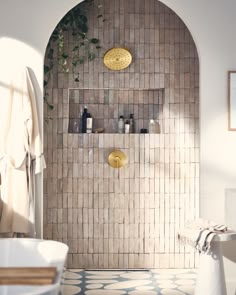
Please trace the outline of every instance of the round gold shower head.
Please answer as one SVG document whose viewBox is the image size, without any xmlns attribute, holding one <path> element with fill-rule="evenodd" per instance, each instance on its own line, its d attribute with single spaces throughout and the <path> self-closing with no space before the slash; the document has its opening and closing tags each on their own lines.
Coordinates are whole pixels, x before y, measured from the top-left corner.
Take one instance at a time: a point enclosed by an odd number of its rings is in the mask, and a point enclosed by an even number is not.
<svg viewBox="0 0 236 295">
<path fill-rule="evenodd" d="M 129 50 L 128 50 L 124 48 L 111 48 L 105 53 L 104 58 L 104 63 L 108 69 L 113 70 L 122 70 L 128 67 L 130 64 L 132 60 L 132 56 Z"/>
<path fill-rule="evenodd" d="M 123 151 L 117 150 L 115 150 L 111 152 L 108 157 L 108 162 L 111 167 L 115 168 L 119 168 L 124 167 L 127 162 L 127 158 Z"/>
</svg>

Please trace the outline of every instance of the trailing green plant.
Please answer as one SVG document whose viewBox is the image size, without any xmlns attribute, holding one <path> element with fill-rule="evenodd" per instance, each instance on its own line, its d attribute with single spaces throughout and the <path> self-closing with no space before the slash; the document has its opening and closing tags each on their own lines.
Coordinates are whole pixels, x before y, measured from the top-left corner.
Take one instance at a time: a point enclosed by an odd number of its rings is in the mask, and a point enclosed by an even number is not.
<svg viewBox="0 0 236 295">
<path fill-rule="evenodd" d="M 101 48 L 99 39 L 94 37 L 88 37 L 88 20 L 86 15 L 89 9 L 93 5 L 95 5 L 94 0 L 85 0 L 81 3 L 68 12 L 58 24 L 52 34 L 47 47 L 46 63 L 44 67 L 44 88 L 47 88 L 48 85 L 52 76 L 52 71 L 54 67 L 55 63 L 57 63 L 58 71 L 68 73 L 70 68 L 70 62 L 75 76 L 74 80 L 79 83 L 79 71 L 76 72 L 77 66 L 84 63 L 86 61 L 93 61 L 96 57 L 98 53 L 97 51 Z M 73 41 L 74 46 L 71 52 L 66 51 L 65 46 L 65 32 L 72 34 L 74 42 Z M 53 109 L 53 105 L 49 103 L 49 96 L 47 91 L 45 89 L 44 100 L 51 111 Z M 98 14 L 96 18 L 103 18 L 102 14 Z M 97 5 L 98 10 L 103 6 Z M 55 51 L 57 51 L 57 56 L 55 59 Z"/>
</svg>

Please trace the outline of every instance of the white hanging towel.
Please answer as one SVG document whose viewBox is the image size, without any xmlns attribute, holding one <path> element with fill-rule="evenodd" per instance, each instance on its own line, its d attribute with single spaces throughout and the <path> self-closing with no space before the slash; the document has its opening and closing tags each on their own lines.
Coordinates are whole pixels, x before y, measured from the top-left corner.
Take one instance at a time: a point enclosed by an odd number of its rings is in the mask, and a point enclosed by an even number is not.
<svg viewBox="0 0 236 295">
<path fill-rule="evenodd" d="M 0 83 L 0 159 L 1 191 L 0 233 L 7 233 L 11 234 L 20 233 L 33 237 L 35 234 L 34 226 L 35 222 L 35 201 L 34 182 L 35 174 L 42 172 L 45 164 L 40 136 L 35 94 L 29 73 L 27 68 L 20 68 L 15 71 L 8 83 Z"/>
</svg>

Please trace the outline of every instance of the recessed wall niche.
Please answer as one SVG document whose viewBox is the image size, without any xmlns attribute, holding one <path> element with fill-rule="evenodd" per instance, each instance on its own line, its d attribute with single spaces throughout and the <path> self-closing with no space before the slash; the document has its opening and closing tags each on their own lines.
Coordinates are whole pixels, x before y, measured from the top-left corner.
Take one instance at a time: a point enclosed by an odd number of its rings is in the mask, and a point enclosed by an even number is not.
<svg viewBox="0 0 236 295">
<path fill-rule="evenodd" d="M 93 119 L 93 129 L 100 128 L 104 128 L 104 133 L 118 133 L 118 120 L 120 115 L 124 116 L 125 119 L 129 119 L 130 114 L 134 114 L 134 133 L 139 133 L 141 128 L 145 128 L 148 129 L 149 120 L 152 119 L 158 120 L 161 125 L 162 121 L 162 115 L 164 100 L 164 89 L 131 89 L 113 88 L 85 89 L 68 89 L 69 113 L 69 122 L 68 133 L 78 133 L 78 128 L 73 126 L 78 126 L 84 106 L 86 106 Z"/>
</svg>

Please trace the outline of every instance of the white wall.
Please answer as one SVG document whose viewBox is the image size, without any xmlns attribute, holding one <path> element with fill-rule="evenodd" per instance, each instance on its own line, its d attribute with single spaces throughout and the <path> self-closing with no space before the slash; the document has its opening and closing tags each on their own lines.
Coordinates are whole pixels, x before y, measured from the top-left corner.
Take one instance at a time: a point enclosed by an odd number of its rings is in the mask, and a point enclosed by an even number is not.
<svg viewBox="0 0 236 295">
<path fill-rule="evenodd" d="M 235 34 L 236 20 L 235 16 L 236 6 L 236 0 L 230 0 L 225 1 L 219 0 L 177 0 L 163 0 L 161 1 L 174 10 L 182 19 L 188 27 L 193 37 L 198 49 L 200 64 L 200 215 L 206 218 L 222 222 L 226 219 L 227 212 L 225 212 L 225 188 L 236 188 L 236 132 L 227 130 L 228 119 L 227 114 L 227 70 L 236 70 L 236 41 Z M 235 243 L 225 246 L 225 253 L 228 259 L 225 259 L 225 268 L 227 280 L 228 295 L 235 295 L 236 289 L 236 264 L 230 261 L 235 259 Z M 231 218 L 231 224 L 235 224 L 236 216 Z M 236 201 L 231 206 L 236 206 Z"/>
<path fill-rule="evenodd" d="M 9 72 L 17 66 L 26 66 L 32 69 L 35 75 L 35 79 L 34 83 L 38 100 L 38 106 L 41 125 L 42 127 L 43 119 L 43 73 L 44 55 L 48 40 L 54 28 L 65 13 L 79 2 L 72 0 L 61 1 L 53 0 L 48 1 L 44 0 L 39 1 L 25 0 L 18 1 L 16 0 L 9 0 L 7 1 L 1 1 L 0 6 L 0 87 L 8 84 L 7 73 Z M 37 222 L 36 229 L 38 237 L 42 237 L 42 210 L 43 206 L 42 201 L 42 177 L 41 175 L 36 178 L 37 191 L 36 214 Z"/>
<path fill-rule="evenodd" d="M 191 31 L 199 52 L 200 66 L 200 148 L 201 152 L 200 159 L 201 166 L 200 203 L 201 216 L 223 222 L 225 218 L 224 201 L 226 188 L 235 188 L 236 168 L 236 132 L 227 132 L 227 70 L 236 69 L 236 40 L 235 35 L 236 19 L 235 15 L 236 7 L 236 0 L 224 0 L 161 0 L 175 11 L 183 20 Z M 36 76 L 37 82 L 36 86 L 41 118 L 42 122 L 43 62 L 46 44 L 54 27 L 65 13 L 80 1 L 72 0 L 43 0 L 39 1 L 33 0 L 9 0 L 0 2 L 0 84 L 5 78 L 5 72 L 8 67 L 14 68 L 17 63 L 31 67 Z M 226 273 L 228 279 L 235 282 L 229 286 L 229 295 L 235 295 L 236 283 L 236 267 L 227 261 Z M 41 179 L 38 179 L 38 194 L 41 195 Z M 41 201 L 38 205 L 39 213 Z"/>
</svg>

